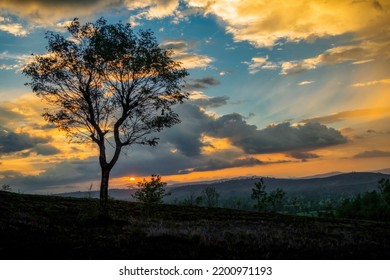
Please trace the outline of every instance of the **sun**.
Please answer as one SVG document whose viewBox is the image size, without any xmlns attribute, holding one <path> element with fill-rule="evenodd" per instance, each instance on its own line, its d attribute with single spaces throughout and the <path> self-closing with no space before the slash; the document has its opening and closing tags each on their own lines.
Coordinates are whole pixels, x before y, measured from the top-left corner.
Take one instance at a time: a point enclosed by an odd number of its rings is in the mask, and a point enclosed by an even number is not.
<svg viewBox="0 0 390 280">
<path fill-rule="evenodd" d="M 129 181 L 130 180 L 131 181 L 135 181 L 135 178 L 134 177 L 130 177 Z"/>
</svg>

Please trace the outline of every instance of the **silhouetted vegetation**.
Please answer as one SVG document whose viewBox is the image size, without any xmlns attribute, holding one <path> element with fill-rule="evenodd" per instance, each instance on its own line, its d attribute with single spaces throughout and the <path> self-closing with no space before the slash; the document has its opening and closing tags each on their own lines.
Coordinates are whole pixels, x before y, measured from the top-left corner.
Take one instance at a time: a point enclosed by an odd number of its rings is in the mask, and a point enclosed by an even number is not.
<svg viewBox="0 0 390 280">
<path fill-rule="evenodd" d="M 171 59 L 172 51 L 160 48 L 151 30 L 134 32 L 129 24 L 109 24 L 102 18 L 93 23 L 87 23 L 82 26 L 77 18 L 66 27 L 71 36 L 48 32 L 46 36 L 48 40 L 47 55 L 35 55 L 34 59 L 24 68 L 23 73 L 30 78 L 31 82 L 27 83 L 38 96 L 51 105 L 43 115 L 46 120 L 65 132 L 74 142 L 93 142 L 99 147 L 99 162 L 101 169 L 100 200 L 102 208 L 106 209 L 110 173 L 124 148 L 136 144 L 155 146 L 158 141 L 156 133 L 180 122 L 178 115 L 173 111 L 172 106 L 185 100 L 189 95 L 183 91 L 184 78 L 189 74 L 178 63 Z M 113 155 L 109 158 L 108 143 L 113 147 Z"/>
<path fill-rule="evenodd" d="M 384 221 L 390 221 L 390 215 L 389 208 L 390 202 L 390 179 L 382 178 L 378 183 L 378 190 L 371 191 L 358 194 L 351 194 L 340 192 L 338 196 L 331 195 L 312 197 L 305 196 L 304 192 L 299 196 L 292 196 L 285 192 L 282 188 L 278 187 L 267 193 L 264 177 L 260 179 L 254 183 L 250 197 L 234 196 L 221 196 L 218 192 L 218 203 L 206 205 L 204 202 L 205 198 L 205 190 L 215 190 L 213 186 L 208 186 L 202 191 L 200 196 L 197 196 L 193 190 L 183 201 L 175 200 L 174 203 L 181 205 L 191 205 L 239 209 L 251 211 L 255 210 L 259 212 L 276 212 L 284 214 L 314 217 L 361 219 Z M 218 187 L 223 188 L 223 186 Z"/>
<path fill-rule="evenodd" d="M 252 193 L 251 198 L 255 200 L 256 200 L 256 204 L 253 206 L 260 212 L 265 212 L 267 207 L 267 194 L 265 190 L 266 186 L 265 186 L 263 178 L 261 178 L 260 181 L 255 183 L 255 187 L 252 189 Z"/>
<path fill-rule="evenodd" d="M 265 191 L 266 186 L 263 178 L 260 178 L 259 182 L 256 182 L 254 188 L 252 188 L 252 193 L 251 198 L 257 202 L 254 206 L 255 209 L 260 212 L 272 211 L 275 212 L 282 210 L 283 205 L 283 201 L 285 194 L 283 190 L 279 188 L 269 193 Z"/>
<path fill-rule="evenodd" d="M 195 201 L 196 201 L 196 205 L 203 205 L 207 207 L 217 207 L 219 202 L 219 198 L 220 194 L 218 193 L 214 187 L 207 187 L 202 191 L 201 196 L 197 197 Z"/>
<path fill-rule="evenodd" d="M 146 204 L 161 203 L 163 202 L 163 197 L 169 195 L 169 193 L 166 193 L 164 188 L 166 187 L 167 183 L 161 181 L 161 176 L 159 175 L 152 175 L 150 180 L 143 179 L 143 181 L 137 183 L 137 187 L 138 187 L 137 191 L 132 195 L 132 197 Z"/>
<path fill-rule="evenodd" d="M 151 204 L 151 215 L 147 218 L 142 214 L 144 203 L 127 202 L 114 200 L 109 203 L 108 218 L 103 219 L 98 212 L 99 199 L 81 199 L 50 196 L 24 195 L 7 192 L 0 192 L 0 242 L 1 258 L 12 259 L 390 259 L 390 223 L 291 216 L 272 213 L 260 213 L 227 209 L 155 204 Z"/>
<path fill-rule="evenodd" d="M 1 187 L 0 191 L 12 191 L 12 187 L 8 184 L 3 184 Z"/>
<path fill-rule="evenodd" d="M 361 219 L 384 221 L 390 221 L 390 179 L 383 179 L 378 182 L 378 186 L 379 192 L 377 191 L 366 192 L 362 194 L 358 194 L 355 198 L 348 199 L 344 199 L 341 204 L 336 210 L 335 216 L 340 218 Z"/>
</svg>

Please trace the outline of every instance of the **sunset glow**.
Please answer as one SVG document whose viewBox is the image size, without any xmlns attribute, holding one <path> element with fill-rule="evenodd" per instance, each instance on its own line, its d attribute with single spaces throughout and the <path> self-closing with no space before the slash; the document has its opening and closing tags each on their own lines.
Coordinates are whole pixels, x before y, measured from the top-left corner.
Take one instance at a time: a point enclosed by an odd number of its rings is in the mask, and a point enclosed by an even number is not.
<svg viewBox="0 0 390 280">
<path fill-rule="evenodd" d="M 46 1 L 0 1 L 0 184 L 9 184 L 16 190 L 28 193 L 54 193 L 66 190 L 85 190 L 90 184 L 99 185 L 100 176 L 98 148 L 94 143 L 74 143 L 63 133 L 40 117 L 48 105 L 33 94 L 30 88 L 24 86 L 28 79 L 20 72 L 24 64 L 31 60 L 31 53 L 45 54 L 47 42 L 44 34 L 48 30 L 67 36 L 64 27 L 76 16 L 81 22 L 94 21 L 103 16 L 111 23 L 130 22 L 135 30 L 151 28 L 161 47 L 173 49 L 173 59 L 182 63 L 189 73 L 184 90 L 189 93 L 189 100 L 173 108 L 182 122 L 157 134 L 160 143 L 155 147 L 133 145 L 124 151 L 111 173 L 111 187 L 126 187 L 153 174 L 160 174 L 165 182 L 178 183 L 248 176 L 301 177 L 330 172 L 376 171 L 390 168 L 390 1 L 386 0 L 372 1 L 287 1 L 199 0 L 113 1 L 99 0 L 92 4 L 88 1 L 55 2 L 48 5 Z"/>
</svg>

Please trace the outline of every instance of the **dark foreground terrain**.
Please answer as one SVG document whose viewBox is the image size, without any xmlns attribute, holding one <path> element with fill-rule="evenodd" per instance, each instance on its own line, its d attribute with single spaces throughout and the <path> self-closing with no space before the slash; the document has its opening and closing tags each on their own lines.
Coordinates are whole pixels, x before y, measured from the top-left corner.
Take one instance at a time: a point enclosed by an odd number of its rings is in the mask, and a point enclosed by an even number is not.
<svg viewBox="0 0 390 280">
<path fill-rule="evenodd" d="M 326 219 L 290 216 L 275 214 L 263 214 L 227 209 L 214 209 L 168 205 L 158 205 L 147 209 L 143 204 L 120 201 L 109 201 L 109 218 L 100 218 L 98 211 L 98 200 L 43 196 L 24 195 L 0 191 L 0 255 L 2 259 L 390 259 L 390 224 L 376 222 Z"/>
</svg>

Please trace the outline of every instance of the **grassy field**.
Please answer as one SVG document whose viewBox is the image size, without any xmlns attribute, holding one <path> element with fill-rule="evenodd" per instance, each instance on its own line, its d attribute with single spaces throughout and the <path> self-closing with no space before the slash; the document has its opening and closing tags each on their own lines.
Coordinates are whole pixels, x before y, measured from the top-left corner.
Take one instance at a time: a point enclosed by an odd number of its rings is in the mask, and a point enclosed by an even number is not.
<svg viewBox="0 0 390 280">
<path fill-rule="evenodd" d="M 156 205 L 149 209 L 145 208 L 143 204 L 113 200 L 109 202 L 109 218 L 100 218 L 98 210 L 98 200 L 16 194 L 7 192 L 0 192 L 0 255 L 2 259 L 390 259 L 390 224 L 376 222 L 326 219 L 292 216 L 269 213 L 265 214 L 227 209 L 219 209 L 170 205 Z"/>
</svg>

